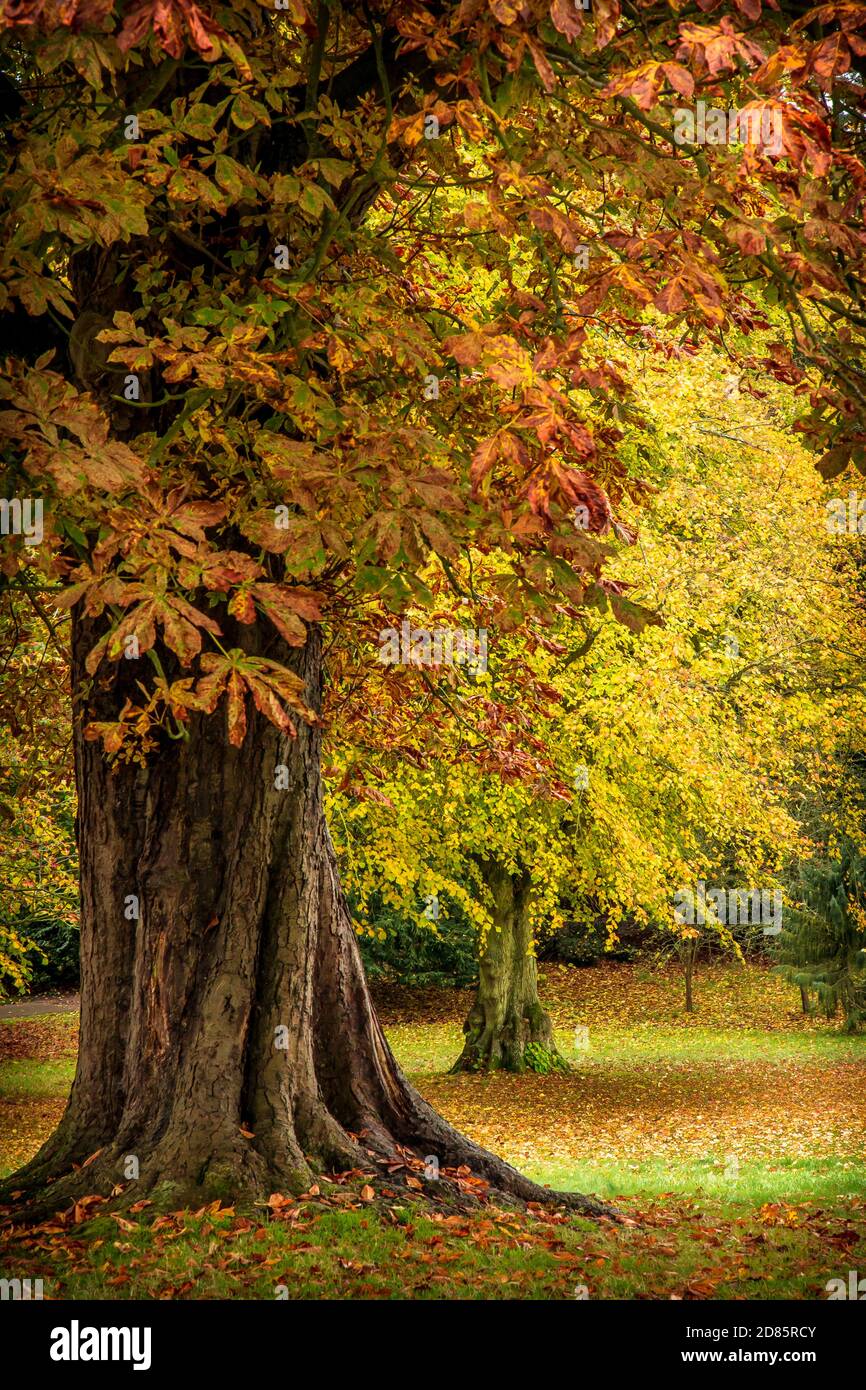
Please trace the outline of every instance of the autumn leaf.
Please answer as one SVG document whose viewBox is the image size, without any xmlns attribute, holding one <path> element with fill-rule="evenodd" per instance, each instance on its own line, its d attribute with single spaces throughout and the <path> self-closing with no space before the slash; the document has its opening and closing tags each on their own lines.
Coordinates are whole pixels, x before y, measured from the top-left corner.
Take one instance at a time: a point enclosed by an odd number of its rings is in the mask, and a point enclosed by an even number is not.
<svg viewBox="0 0 866 1390">
<path fill-rule="evenodd" d="M 307 705 L 304 698 L 304 682 L 299 676 L 273 662 L 247 655 L 239 649 L 232 649 L 224 655 L 206 652 L 201 658 L 200 667 L 204 673 L 196 683 L 192 698 L 193 706 L 207 713 L 213 713 L 223 693 L 227 699 L 227 723 L 230 742 L 235 746 L 242 745 L 247 731 L 246 694 L 250 693 L 257 709 L 271 722 L 292 737 L 297 731 L 285 708 L 286 704 L 308 722 L 316 722 L 316 715 Z"/>
</svg>

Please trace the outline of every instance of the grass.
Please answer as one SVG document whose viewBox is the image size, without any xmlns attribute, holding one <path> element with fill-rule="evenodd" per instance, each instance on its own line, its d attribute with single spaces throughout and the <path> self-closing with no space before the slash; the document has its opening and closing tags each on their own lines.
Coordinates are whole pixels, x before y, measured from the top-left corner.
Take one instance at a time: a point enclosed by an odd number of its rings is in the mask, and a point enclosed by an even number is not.
<svg viewBox="0 0 866 1390">
<path fill-rule="evenodd" d="M 866 1059 L 866 1042 L 863 1037 L 850 1036 L 831 1030 L 821 1033 L 768 1034 L 757 1031 L 727 1031 L 708 1027 L 692 1028 L 687 1032 L 661 1031 L 646 1022 L 632 1027 L 603 1027 L 590 1032 L 583 1043 L 577 1043 L 574 1030 L 554 1029 L 556 1044 L 564 1058 L 573 1066 L 583 1069 L 616 1062 L 626 1054 L 630 1062 L 672 1062 L 741 1060 L 761 1062 L 838 1061 Z M 389 1042 L 405 1071 L 418 1075 L 448 1072 L 462 1049 L 462 1028 L 456 1023 L 396 1024 L 388 1028 Z"/>
<path fill-rule="evenodd" d="M 57 1297 L 573 1298 L 584 1287 L 592 1298 L 812 1298 L 825 1296 L 826 1281 L 866 1264 L 866 1039 L 842 1035 L 833 1024 L 801 1015 L 794 992 L 765 970 L 722 965 L 704 971 L 698 985 L 699 1014 L 682 1014 L 681 983 L 673 972 L 609 965 L 593 971 L 546 967 L 541 990 L 554 1019 L 559 1047 L 574 1067 L 568 1075 L 450 1076 L 446 1071 L 459 1053 L 466 992 L 380 988 L 378 1002 L 395 1055 L 425 1095 L 458 1127 L 552 1188 L 591 1192 L 615 1201 L 631 1225 L 590 1224 L 571 1217 L 504 1214 L 487 1207 L 469 1216 L 413 1207 L 404 1190 L 369 1203 L 350 1185 L 321 1184 L 321 1192 L 279 1211 L 179 1213 L 151 1220 L 147 1209 L 128 1217 L 71 1218 L 48 1232 L 18 1232 L 0 1262 L 0 1272 L 43 1278 Z M 10 1172 L 35 1150 L 59 1118 L 74 1066 L 77 1021 L 72 1015 L 0 1023 L 0 1172 Z M 587 1028 L 583 1046 L 575 1047 L 576 1028 Z"/>
<path fill-rule="evenodd" d="M 751 1212 L 734 1205 L 680 1201 L 634 1208 L 629 1225 L 618 1227 L 558 1216 L 530 1217 L 488 1209 L 469 1215 L 442 1215 L 404 1205 L 358 1204 L 339 1210 L 303 1200 L 276 1220 L 238 1215 L 231 1208 L 165 1216 L 150 1224 L 145 1217 L 100 1217 L 68 1230 L 17 1232 L 7 1241 L 2 1268 L 21 1278 L 41 1278 L 50 1298 L 219 1298 L 460 1299 L 701 1298 L 813 1299 L 826 1296 L 826 1282 L 866 1263 L 865 1208 L 834 1212 L 776 1203 Z M 345 1190 L 341 1195 L 348 1203 L 357 1195 Z"/>
<path fill-rule="evenodd" d="M 591 1192 L 603 1198 L 617 1200 L 623 1197 L 661 1198 L 671 1194 L 716 1199 L 728 1207 L 738 1203 L 754 1207 L 775 1202 L 841 1203 L 851 1198 L 866 1200 L 866 1167 L 858 1158 L 784 1159 L 774 1164 L 759 1162 L 732 1165 L 723 1154 L 692 1160 L 644 1160 L 640 1164 L 615 1162 L 602 1165 L 586 1162 L 527 1164 L 523 1170 L 535 1180 L 556 1190 Z"/>
<path fill-rule="evenodd" d="M 19 1059 L 0 1064 L 0 1097 L 9 1100 L 65 1095 L 71 1085 L 75 1068 L 74 1057 L 43 1061 L 32 1059 Z"/>
</svg>

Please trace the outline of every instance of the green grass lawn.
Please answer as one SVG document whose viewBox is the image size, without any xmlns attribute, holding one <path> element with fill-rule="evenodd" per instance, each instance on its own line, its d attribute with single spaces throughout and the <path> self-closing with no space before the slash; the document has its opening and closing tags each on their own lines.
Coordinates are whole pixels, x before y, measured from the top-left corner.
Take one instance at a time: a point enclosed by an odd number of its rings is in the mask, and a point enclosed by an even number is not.
<svg viewBox="0 0 866 1390">
<path fill-rule="evenodd" d="M 826 1280 L 866 1264 L 866 1039 L 846 1036 L 825 1020 L 802 1018 L 788 989 L 766 971 L 719 965 L 699 982 L 700 1013 L 683 1016 L 677 977 L 660 971 L 648 980 L 626 966 L 587 970 L 547 969 L 542 987 L 570 1073 L 451 1077 L 447 1070 L 461 1049 L 460 1021 L 468 996 L 452 991 L 381 991 L 379 1004 L 395 1055 L 425 1095 L 457 1126 L 551 1188 L 595 1193 L 615 1203 L 626 1224 L 591 1223 L 571 1217 L 420 1208 L 403 1187 L 390 1198 L 365 1200 L 358 1185 L 319 1183 L 320 1191 L 279 1209 L 152 1215 L 147 1208 L 120 1217 L 81 1211 L 51 1233 L 15 1231 L 0 1266 L 45 1279 L 59 1297 L 253 1297 L 574 1298 L 585 1288 L 589 1297 L 810 1298 L 825 1296 Z M 58 1120 L 73 1072 L 77 1020 L 70 1016 L 0 1022 L 0 1172 L 10 1172 L 33 1152 Z"/>
<path fill-rule="evenodd" d="M 722 1156 L 683 1160 L 650 1160 L 637 1164 L 549 1163 L 525 1165 L 523 1171 L 537 1181 L 558 1190 L 588 1192 L 617 1202 L 621 1197 L 644 1197 L 658 1199 L 671 1194 L 715 1199 L 728 1206 L 743 1203 L 753 1206 L 777 1202 L 843 1202 L 849 1199 L 866 1200 L 866 1168 L 860 1158 L 782 1159 L 776 1163 L 750 1162 L 733 1166 Z"/>
<path fill-rule="evenodd" d="M 556 1046 L 571 1066 L 583 1069 L 616 1063 L 627 1056 L 630 1063 L 750 1060 L 755 1062 L 848 1061 L 866 1064 L 866 1039 L 829 1030 L 823 1033 L 763 1033 L 759 1031 L 729 1031 L 708 1027 L 682 1033 L 661 1031 L 646 1022 L 632 1027 L 604 1028 L 593 1031 L 584 1043 L 578 1043 L 574 1030 L 554 1028 Z M 462 1030 L 458 1023 L 394 1024 L 387 1029 L 390 1043 L 403 1069 L 415 1075 L 447 1072 L 462 1049 Z"/>
<path fill-rule="evenodd" d="M 33 1097 L 64 1096 L 70 1087 L 74 1075 L 75 1061 L 73 1057 L 41 1061 L 34 1059 L 18 1059 L 0 1064 L 0 1097 L 12 1100 Z"/>
</svg>

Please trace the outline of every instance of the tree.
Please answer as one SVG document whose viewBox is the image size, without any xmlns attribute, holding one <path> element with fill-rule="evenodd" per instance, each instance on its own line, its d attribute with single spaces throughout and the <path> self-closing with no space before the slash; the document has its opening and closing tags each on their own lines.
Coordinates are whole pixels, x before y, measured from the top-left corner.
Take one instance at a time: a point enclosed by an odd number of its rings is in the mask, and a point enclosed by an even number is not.
<svg viewBox="0 0 866 1390">
<path fill-rule="evenodd" d="M 124 1194 L 164 1200 L 306 1187 L 313 1163 L 345 1168 L 400 1144 L 472 1167 L 505 1193 L 538 1198 L 540 1190 L 451 1130 L 402 1078 L 371 1008 L 325 822 L 320 772 L 324 652 L 368 611 L 428 600 L 422 575 L 432 552 L 448 563 L 472 548 L 504 557 L 495 591 L 501 627 L 595 600 L 628 614 L 619 586 L 600 572 L 619 505 L 641 491 L 621 460 L 617 375 L 586 346 L 582 322 L 600 311 L 627 336 L 642 331 L 634 310 L 651 303 L 695 334 L 746 326 L 756 313 L 747 285 L 772 286 L 794 321 L 803 366 L 772 354 L 768 369 L 815 388 L 807 429 L 839 469 L 862 458 L 859 291 L 863 168 L 844 146 L 858 114 L 844 76 L 859 52 L 859 15 L 825 6 L 833 49 L 806 15 L 780 57 L 791 14 L 753 16 L 753 0 L 739 0 L 737 24 L 692 25 L 662 3 L 646 7 L 644 26 L 621 21 L 617 0 L 598 0 L 591 19 L 565 5 L 390 7 L 234 4 L 17 0 L 3 5 L 5 101 L 2 276 L 12 357 L 0 416 L 11 526 L 2 569 L 9 583 L 37 569 L 70 612 L 82 915 L 81 1049 L 72 1094 L 58 1131 L 14 1185 L 50 1206 L 115 1184 L 131 1154 L 141 1175 Z M 782 122 L 783 148 L 679 149 L 670 111 L 647 115 L 665 88 L 692 97 L 696 80 L 707 93 L 758 91 Z M 436 274 L 443 258 L 463 269 L 462 294 Z M 32 528 L 23 509 L 36 491 L 46 515 Z M 593 241 L 589 283 L 574 253 Z M 833 123 L 811 93 L 831 89 Z M 842 236 L 823 235 L 839 212 Z"/>
<path fill-rule="evenodd" d="M 487 936 L 479 958 L 479 981 L 474 1000 L 464 1024 L 465 1045 L 452 1071 L 505 1070 L 520 1072 L 528 1066 L 539 1071 L 567 1069 L 554 1041 L 552 1022 L 539 1000 L 533 932 L 529 909 L 531 878 L 526 869 L 517 875 L 495 860 L 482 860 L 481 870 L 494 904 L 495 927 Z"/>
<path fill-rule="evenodd" d="M 780 971 L 804 993 L 815 995 L 821 1007 L 830 1018 L 841 1008 L 847 1031 L 858 1032 L 866 1020 L 866 861 L 856 845 L 847 841 L 841 845 L 837 858 L 808 861 L 801 869 L 801 900 L 780 938 Z"/>
<path fill-rule="evenodd" d="M 333 797 L 335 837 L 345 856 L 344 883 L 357 904 L 361 931 L 366 928 L 371 902 L 384 903 L 437 934 L 449 932 L 456 909 L 478 932 L 479 977 L 475 998 L 464 1025 L 467 1042 L 453 1070 L 547 1070 L 564 1066 L 555 1045 L 551 1020 L 539 999 L 534 944 L 539 922 L 559 918 L 561 892 L 569 873 L 568 840 L 561 823 L 563 810 L 568 811 L 567 789 L 551 770 L 536 728 L 536 764 L 524 782 L 490 775 L 460 756 L 460 734 L 469 729 L 468 745 L 476 760 L 485 744 L 483 729 L 495 711 L 502 711 L 499 734 L 507 728 L 507 702 L 502 699 L 507 681 L 493 672 L 491 684 L 485 686 L 480 720 L 470 707 L 463 729 L 451 726 L 455 737 L 446 760 L 431 756 L 424 766 L 400 765 L 379 772 L 374 798 L 360 797 L 364 785 L 348 783 Z M 378 765 L 375 757 L 364 762 L 368 778 Z"/>
<path fill-rule="evenodd" d="M 10 987 L 20 992 L 40 978 L 48 944 L 66 943 L 66 962 L 56 961 L 62 975 L 64 963 L 73 967 L 76 955 L 78 886 L 72 830 L 74 816 L 68 702 L 68 664 L 62 636 L 57 634 L 39 588 L 29 576 L 16 587 L 0 585 L 0 645 L 4 652 L 4 680 L 0 689 L 0 725 L 4 754 L 0 781 L 0 996 Z"/>
</svg>

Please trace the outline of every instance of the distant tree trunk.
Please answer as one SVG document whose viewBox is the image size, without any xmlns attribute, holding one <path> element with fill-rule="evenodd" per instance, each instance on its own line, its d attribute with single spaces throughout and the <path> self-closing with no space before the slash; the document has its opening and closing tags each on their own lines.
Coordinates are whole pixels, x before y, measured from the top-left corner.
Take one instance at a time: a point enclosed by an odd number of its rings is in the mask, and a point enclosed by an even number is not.
<svg viewBox="0 0 866 1390">
<path fill-rule="evenodd" d="M 500 1192 L 528 1200 L 550 1200 L 552 1195 L 453 1130 L 414 1090 L 398 1068 L 372 1007 L 322 810 L 318 729 L 303 725 L 291 740 L 253 710 L 243 747 L 229 745 L 223 714 L 191 717 L 188 738 L 166 743 L 144 766 L 120 763 L 111 771 L 98 743 L 83 738 L 86 720 L 105 718 L 117 695 L 95 682 L 74 728 L 81 872 L 81 1041 L 76 1076 L 61 1125 L 29 1166 L 4 1184 L 50 1210 L 87 1193 L 107 1193 L 120 1182 L 126 1203 L 147 1195 L 157 1207 L 303 1191 L 319 1168 L 338 1171 L 370 1163 L 370 1153 L 396 1158 L 399 1143 L 446 1166 L 467 1164 Z M 308 700 L 315 709 L 320 699 L 321 637 L 314 628 L 304 649 L 276 653 L 305 677 Z M 95 632 L 78 607 L 73 612 L 73 678 L 77 688 Z M 257 629 L 237 629 L 231 640 L 255 644 Z M 287 767 L 288 788 L 275 786 L 277 764 Z M 577 1197 L 570 1204 L 598 1211 L 598 1205 Z"/>
<path fill-rule="evenodd" d="M 514 875 L 492 860 L 483 860 L 482 871 L 493 898 L 495 926 L 489 931 L 479 965 L 479 982 L 474 1002 L 463 1027 L 466 1038 L 462 1054 L 451 1070 L 462 1071 L 506 1070 L 521 1073 L 528 1065 L 565 1066 L 555 1046 L 551 1020 L 540 1004 L 537 988 L 537 964 L 532 948 L 532 933 L 529 918 L 529 874 Z M 535 1057 L 527 1057 L 527 1047 L 535 1045 Z"/>
<path fill-rule="evenodd" d="M 693 937 L 686 937 L 678 942 L 677 949 L 685 980 L 685 1011 L 689 1013 L 694 1012 L 693 982 L 694 972 L 700 941 L 697 935 Z"/>
<path fill-rule="evenodd" d="M 807 1016 L 810 1012 L 810 1005 L 808 993 L 805 986 L 801 984 L 800 986 L 801 1004 L 802 1013 Z"/>
</svg>

